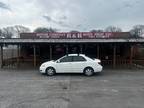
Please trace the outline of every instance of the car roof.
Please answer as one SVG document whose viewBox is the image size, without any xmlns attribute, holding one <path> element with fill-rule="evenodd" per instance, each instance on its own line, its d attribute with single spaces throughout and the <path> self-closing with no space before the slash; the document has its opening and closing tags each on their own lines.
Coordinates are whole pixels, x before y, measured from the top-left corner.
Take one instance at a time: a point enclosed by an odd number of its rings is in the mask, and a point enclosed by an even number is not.
<svg viewBox="0 0 144 108">
<path fill-rule="evenodd" d="M 68 56 L 86 56 L 83 54 L 68 54 Z"/>
</svg>

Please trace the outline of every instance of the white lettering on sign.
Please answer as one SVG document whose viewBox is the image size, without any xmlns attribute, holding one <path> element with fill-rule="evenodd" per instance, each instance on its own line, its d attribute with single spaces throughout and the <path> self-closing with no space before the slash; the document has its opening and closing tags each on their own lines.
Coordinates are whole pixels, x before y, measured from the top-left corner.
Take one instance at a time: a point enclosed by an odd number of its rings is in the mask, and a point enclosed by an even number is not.
<svg viewBox="0 0 144 108">
<path fill-rule="evenodd" d="M 49 33 L 37 33 L 36 36 L 40 38 L 49 38 L 51 37 L 47 34 Z"/>
<path fill-rule="evenodd" d="M 113 36 L 113 33 L 109 32 L 95 32 L 97 33 L 89 32 L 79 32 L 77 33 L 36 33 L 36 36 L 39 38 L 63 38 L 72 39 L 76 39 L 79 38 L 77 39 L 83 38 L 81 39 L 86 38 L 92 39 L 97 38 L 109 38 Z"/>
</svg>

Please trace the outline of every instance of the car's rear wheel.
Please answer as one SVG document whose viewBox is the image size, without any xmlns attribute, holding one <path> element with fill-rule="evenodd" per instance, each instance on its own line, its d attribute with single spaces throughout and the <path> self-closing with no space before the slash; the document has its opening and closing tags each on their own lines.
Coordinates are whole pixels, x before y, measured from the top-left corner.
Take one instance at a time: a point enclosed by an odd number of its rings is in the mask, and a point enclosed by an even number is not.
<svg viewBox="0 0 144 108">
<path fill-rule="evenodd" d="M 46 74 L 49 76 L 53 76 L 56 72 L 54 68 L 52 67 L 48 67 L 46 70 Z"/>
<path fill-rule="evenodd" d="M 84 69 L 84 75 L 88 76 L 92 76 L 94 73 L 94 72 L 93 68 L 89 67 L 88 67 Z"/>
</svg>

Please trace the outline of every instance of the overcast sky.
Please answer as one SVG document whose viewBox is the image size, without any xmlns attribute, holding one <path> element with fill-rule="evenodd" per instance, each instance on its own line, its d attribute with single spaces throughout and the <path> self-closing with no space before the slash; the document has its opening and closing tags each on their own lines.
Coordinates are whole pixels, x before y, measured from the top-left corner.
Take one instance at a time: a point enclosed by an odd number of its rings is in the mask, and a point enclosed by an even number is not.
<svg viewBox="0 0 144 108">
<path fill-rule="evenodd" d="M 1 29 L 3 27 L 17 25 L 21 25 L 34 29 L 37 27 L 49 27 L 56 28 L 62 31 L 76 30 L 81 31 L 89 31 L 93 29 L 103 29 L 110 25 L 115 26 L 117 26 L 123 29 L 123 31 L 126 31 L 132 28 L 132 26 L 139 24 L 144 24 L 144 0 L 0 0 L 0 25 Z"/>
</svg>

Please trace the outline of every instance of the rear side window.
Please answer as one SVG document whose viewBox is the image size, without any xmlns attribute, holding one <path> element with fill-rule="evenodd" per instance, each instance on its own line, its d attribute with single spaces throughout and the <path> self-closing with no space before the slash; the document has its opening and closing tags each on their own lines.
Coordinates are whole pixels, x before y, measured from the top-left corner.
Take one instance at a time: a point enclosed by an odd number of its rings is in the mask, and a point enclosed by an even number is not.
<svg viewBox="0 0 144 108">
<path fill-rule="evenodd" d="M 84 57 L 80 56 L 73 56 L 73 62 L 87 61 L 86 60 Z"/>
</svg>

